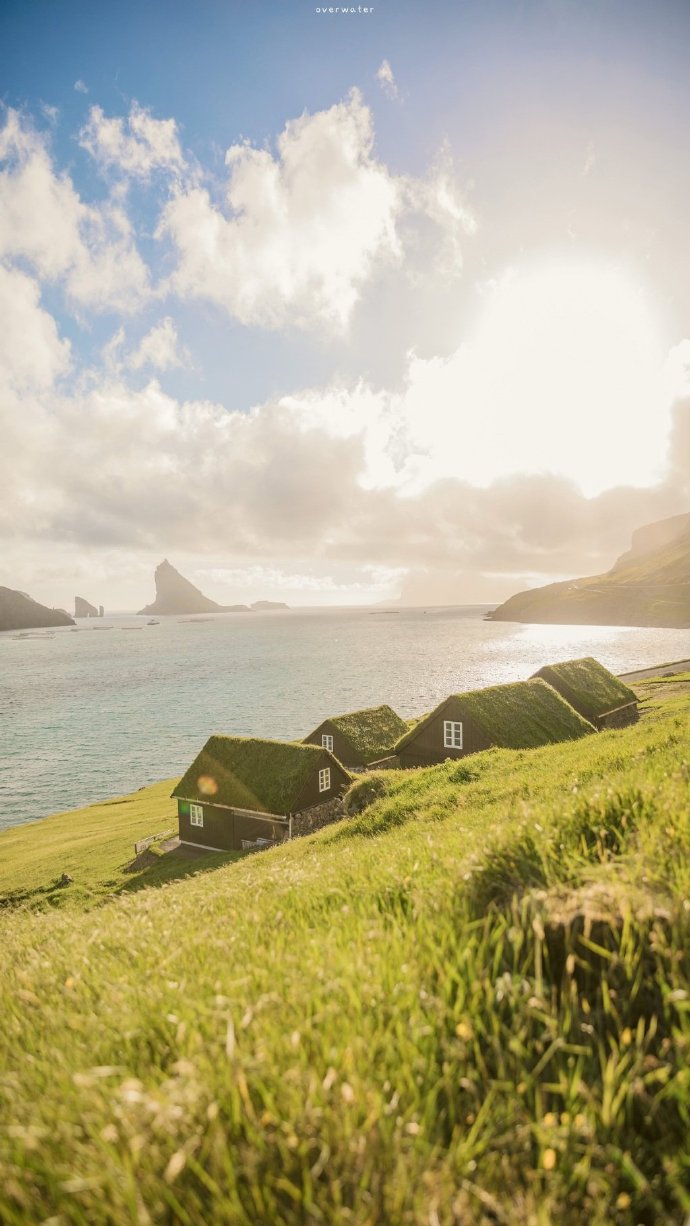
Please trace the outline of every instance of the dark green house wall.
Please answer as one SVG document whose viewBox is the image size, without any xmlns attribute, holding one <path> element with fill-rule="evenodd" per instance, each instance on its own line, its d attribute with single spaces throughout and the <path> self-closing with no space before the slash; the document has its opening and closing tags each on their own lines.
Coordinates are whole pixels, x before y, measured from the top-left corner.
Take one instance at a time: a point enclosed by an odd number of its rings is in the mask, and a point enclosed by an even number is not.
<svg viewBox="0 0 690 1226">
<path fill-rule="evenodd" d="M 254 841 L 260 838 L 268 838 L 279 842 L 288 837 L 289 828 L 288 815 L 253 815 L 245 810 L 219 807 L 210 803 L 178 799 L 179 836 L 181 841 L 222 850 L 242 850 L 242 840 Z M 349 775 L 328 751 L 324 751 L 315 759 L 314 768 L 295 804 L 294 812 L 297 813 L 332 800 L 341 794 L 351 782 Z M 203 827 L 192 825 L 190 819 L 190 803 L 200 803 L 203 810 Z M 330 789 L 319 792 L 319 771 L 327 767 L 331 770 Z M 285 816 L 284 822 L 279 820 L 279 816 Z"/>
<path fill-rule="evenodd" d="M 452 697 L 419 732 L 417 736 L 397 751 L 401 768 L 436 764 L 449 759 L 458 759 L 491 747 L 492 743 L 485 733 L 463 714 L 458 703 Z M 444 747 L 444 724 L 445 720 L 460 721 L 463 726 L 463 746 L 461 750 Z"/>
<path fill-rule="evenodd" d="M 287 837 L 289 827 L 287 822 L 242 813 L 204 803 L 203 807 L 203 827 L 192 826 L 190 820 L 190 802 L 178 799 L 179 836 L 181 841 L 221 850 L 242 850 L 242 840 L 254 841 L 260 838 L 271 839 L 280 842 Z"/>
</svg>

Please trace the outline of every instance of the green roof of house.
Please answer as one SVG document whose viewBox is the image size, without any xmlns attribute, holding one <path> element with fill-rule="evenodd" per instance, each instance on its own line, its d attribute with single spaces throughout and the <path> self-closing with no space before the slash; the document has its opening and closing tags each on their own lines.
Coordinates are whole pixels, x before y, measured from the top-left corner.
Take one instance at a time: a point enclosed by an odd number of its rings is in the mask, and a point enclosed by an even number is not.
<svg viewBox="0 0 690 1226">
<path fill-rule="evenodd" d="M 637 701 L 637 697 L 634 692 L 594 658 L 586 657 L 545 666 L 534 675 L 551 685 L 573 706 L 589 719 L 595 719 L 610 711 Z"/>
<path fill-rule="evenodd" d="M 333 717 L 328 720 L 348 742 L 365 763 L 372 762 L 391 751 L 394 744 L 405 731 L 408 725 L 390 706 L 384 704 L 374 708 L 365 709 Z"/>
<path fill-rule="evenodd" d="M 565 740 L 579 738 L 593 731 L 592 725 L 575 711 L 551 686 L 541 679 L 500 685 L 452 695 L 421 720 L 400 739 L 395 747 L 397 752 L 416 738 L 421 730 L 436 718 L 446 704 L 452 699 L 457 712 L 483 731 L 493 745 L 509 748 L 529 748 Z"/>
<path fill-rule="evenodd" d="M 211 736 L 172 793 L 173 797 L 282 815 L 295 811 L 302 792 L 326 751 L 316 746 L 270 740 L 215 735 Z"/>
</svg>

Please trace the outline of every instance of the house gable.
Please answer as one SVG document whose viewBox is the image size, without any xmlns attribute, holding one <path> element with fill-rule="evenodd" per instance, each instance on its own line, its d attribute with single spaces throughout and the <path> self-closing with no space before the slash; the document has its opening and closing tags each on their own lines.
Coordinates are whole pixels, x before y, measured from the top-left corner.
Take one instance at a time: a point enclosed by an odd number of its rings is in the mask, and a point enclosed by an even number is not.
<svg viewBox="0 0 690 1226">
<path fill-rule="evenodd" d="M 352 782 L 352 777 L 332 753 L 324 749 L 316 763 L 314 770 L 306 782 L 297 799 L 294 812 L 298 812 L 334 799 Z M 320 773 L 324 770 L 330 770 L 329 787 L 321 791 L 319 780 Z"/>
<path fill-rule="evenodd" d="M 343 765 L 358 768 L 362 768 L 365 764 L 361 754 L 357 753 L 348 738 L 345 737 L 333 720 L 327 718 L 306 738 L 305 742 L 332 753 Z M 323 745 L 322 740 L 324 736 L 332 738 L 332 748 Z"/>
<path fill-rule="evenodd" d="M 543 680 L 551 686 L 584 718 L 594 722 L 601 721 L 607 716 L 627 708 L 637 709 L 637 696 L 628 686 L 591 656 L 544 666 L 534 676 Z"/>
<path fill-rule="evenodd" d="M 458 757 L 494 746 L 509 748 L 529 748 L 583 736 L 593 731 L 592 725 L 585 720 L 547 683 L 540 679 L 498 686 L 452 695 L 410 730 L 395 747 L 403 763 L 418 764 L 417 759 L 441 761 L 448 757 Z M 443 734 L 443 726 L 446 721 L 462 723 L 462 749 L 449 747 Z"/>
<path fill-rule="evenodd" d="M 451 695 L 433 711 L 421 720 L 394 747 L 402 762 L 407 760 L 416 764 L 426 761 L 431 763 L 464 756 L 490 747 L 491 743 L 481 729 L 463 707 L 459 696 Z M 445 724 L 461 725 L 461 745 L 456 747 L 447 743 Z"/>
<path fill-rule="evenodd" d="M 390 753 L 395 742 L 406 729 L 406 724 L 389 705 L 384 704 L 374 708 L 369 708 L 329 718 L 323 722 L 305 738 L 306 742 L 322 747 L 322 736 L 331 736 L 333 740 L 332 753 L 347 766 L 363 767 Z"/>
</svg>

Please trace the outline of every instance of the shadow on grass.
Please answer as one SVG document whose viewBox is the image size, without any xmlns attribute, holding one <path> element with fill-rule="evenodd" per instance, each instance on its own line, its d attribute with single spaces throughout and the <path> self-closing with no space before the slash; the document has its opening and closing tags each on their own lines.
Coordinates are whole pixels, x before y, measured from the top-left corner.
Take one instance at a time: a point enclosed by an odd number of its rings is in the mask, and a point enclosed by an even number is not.
<svg viewBox="0 0 690 1226">
<path fill-rule="evenodd" d="M 0 896 L 0 910 L 42 903 L 57 907 L 67 898 L 68 894 L 64 887 L 55 880 L 51 884 L 32 888 L 8 891 Z"/>
<path fill-rule="evenodd" d="M 124 881 L 114 883 L 113 893 L 126 894 L 148 888 L 157 887 L 203 872 L 213 871 L 229 863 L 243 858 L 248 853 L 239 851 L 217 852 L 203 852 L 193 849 L 179 846 L 164 853 L 153 853 L 149 862 L 134 873 L 128 873 Z"/>
</svg>

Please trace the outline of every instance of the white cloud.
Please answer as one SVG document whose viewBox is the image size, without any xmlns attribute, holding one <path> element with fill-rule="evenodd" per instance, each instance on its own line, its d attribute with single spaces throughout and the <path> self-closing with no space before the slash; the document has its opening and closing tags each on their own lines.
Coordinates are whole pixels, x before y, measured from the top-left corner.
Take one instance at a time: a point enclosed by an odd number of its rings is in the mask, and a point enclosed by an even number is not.
<svg viewBox="0 0 690 1226">
<path fill-rule="evenodd" d="M 209 298 L 244 323 L 276 328 L 290 325 L 306 328 L 317 325 L 342 333 L 364 288 L 378 270 L 403 262 L 403 245 L 399 231 L 400 218 L 415 214 L 456 234 L 460 226 L 467 233 L 468 211 L 448 181 L 435 173 L 428 182 L 396 177 L 374 155 L 372 115 L 355 89 L 347 100 L 321 112 L 290 121 L 277 141 L 277 154 L 245 144 L 228 149 L 227 214 L 214 204 L 208 191 L 199 187 L 179 192 L 163 213 L 158 235 L 169 235 L 177 249 L 179 262 L 171 284 L 181 296 Z"/>
<path fill-rule="evenodd" d="M 23 272 L 0 265 L 0 317 L 3 323 L 0 333 L 0 378 L 5 389 L 9 387 L 17 391 L 41 391 L 51 387 L 58 376 L 66 372 L 70 364 L 70 346 L 68 341 L 60 339 L 54 318 L 40 306 L 40 290 L 36 282 Z"/>
<path fill-rule="evenodd" d="M 399 98 L 399 92 L 392 68 L 388 60 L 384 59 L 378 69 L 376 75 L 377 80 L 386 94 L 393 99 Z"/>
<path fill-rule="evenodd" d="M 9 109 L 4 127 L 0 132 L 0 161 L 5 164 L 0 174 L 0 257 L 28 259 L 42 279 L 63 281 L 67 293 L 76 305 L 99 310 L 115 309 L 126 312 L 137 309 L 150 294 L 148 271 L 135 246 L 131 224 L 123 209 L 112 201 L 97 207 L 84 205 L 68 175 L 56 173 L 44 141 L 15 111 Z"/>
<path fill-rule="evenodd" d="M 665 372 L 665 378 L 667 393 L 672 400 L 681 400 L 690 396 L 690 339 L 685 338 L 669 351 Z"/>
<path fill-rule="evenodd" d="M 128 363 L 132 369 L 138 370 L 147 365 L 160 371 L 184 365 L 184 360 L 178 349 L 178 335 L 173 321 L 170 317 L 166 317 L 146 334 L 138 347 L 129 358 Z"/>
<path fill-rule="evenodd" d="M 179 141 L 177 126 L 175 119 L 157 120 L 135 101 L 126 120 L 120 117 L 107 117 L 100 106 L 91 106 L 87 123 L 80 132 L 80 143 L 104 169 L 115 167 L 134 177 L 148 179 L 156 168 L 178 173 L 184 169 L 185 163 Z"/>
<path fill-rule="evenodd" d="M 329 571 L 326 562 L 315 572 L 287 571 L 278 566 L 256 564 L 232 567 L 222 566 L 208 567 L 196 571 L 196 577 L 204 583 L 218 585 L 237 594 L 243 593 L 246 600 L 259 598 L 267 592 L 295 595 L 328 595 L 337 594 L 343 597 L 363 593 L 371 599 L 389 592 L 394 585 L 400 582 L 405 573 L 404 568 L 363 566 L 356 569 L 340 566 L 336 569 L 341 572 L 347 568 L 347 575 L 339 576 Z"/>
<path fill-rule="evenodd" d="M 321 584 L 345 565 L 375 568 L 366 579 L 367 590 L 391 584 L 400 568 L 444 572 L 446 591 L 460 570 L 542 574 L 578 572 L 583 549 L 590 552 L 593 573 L 624 548 L 631 527 L 684 509 L 682 481 L 645 489 L 613 489 L 587 499 L 571 480 L 543 473 L 506 475 L 480 488 L 462 469 L 412 490 L 417 443 L 405 419 L 410 413 L 405 398 L 430 391 L 413 366 L 407 391 L 394 395 L 365 388 L 314 390 L 242 413 L 208 402 L 180 402 L 163 392 L 155 379 L 137 391 L 115 374 L 90 387 L 85 379 L 70 395 L 49 389 L 48 380 L 60 373 L 67 356 L 49 327 L 45 335 L 46 390 L 38 397 L 35 387 L 0 394 L 0 429 L 9 442 L 0 463 L 4 494 L 0 515 L 6 534 L 73 542 L 74 547 L 226 555 L 247 579 L 247 566 L 291 575 L 315 574 Z M 295 561 L 311 558 L 309 571 L 295 569 Z M 41 312 L 33 296 L 30 310 Z"/>
<path fill-rule="evenodd" d="M 89 92 L 88 88 L 82 79 L 78 79 L 74 84 L 73 88 L 76 92 L 84 94 L 88 94 Z"/>
</svg>

